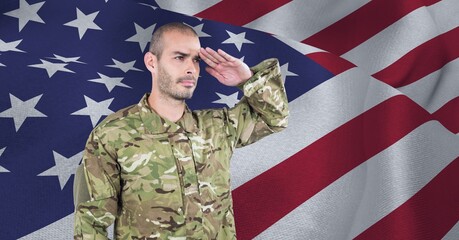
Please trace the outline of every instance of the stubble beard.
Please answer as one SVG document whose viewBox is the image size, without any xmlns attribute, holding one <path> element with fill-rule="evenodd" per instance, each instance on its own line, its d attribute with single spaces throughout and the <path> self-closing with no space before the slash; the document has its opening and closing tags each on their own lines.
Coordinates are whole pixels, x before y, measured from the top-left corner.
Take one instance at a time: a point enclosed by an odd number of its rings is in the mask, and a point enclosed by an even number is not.
<svg viewBox="0 0 459 240">
<path fill-rule="evenodd" d="M 194 88 L 187 88 L 181 91 L 175 84 L 181 82 L 179 81 L 188 80 L 195 80 L 195 83 L 197 83 L 195 78 L 193 77 L 181 77 L 175 80 L 173 80 L 171 75 L 165 70 L 160 66 L 158 66 L 158 84 L 160 93 L 165 96 L 172 98 L 176 100 L 183 101 L 187 99 L 191 99 L 192 96 L 194 91 Z"/>
</svg>

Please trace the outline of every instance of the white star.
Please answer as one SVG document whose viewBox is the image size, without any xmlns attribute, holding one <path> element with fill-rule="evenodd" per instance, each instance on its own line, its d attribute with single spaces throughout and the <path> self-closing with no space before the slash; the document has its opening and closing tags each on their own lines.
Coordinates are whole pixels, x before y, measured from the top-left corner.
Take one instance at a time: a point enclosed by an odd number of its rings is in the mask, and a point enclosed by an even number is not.
<svg viewBox="0 0 459 240">
<path fill-rule="evenodd" d="M 153 8 L 154 11 L 155 9 L 156 11 L 157 7 L 143 3 L 139 3 L 139 4 Z"/>
<path fill-rule="evenodd" d="M 19 3 L 19 8 L 15 10 L 5 13 L 4 12 L 5 15 L 13 17 L 18 18 L 19 24 L 19 33 L 29 21 L 32 21 L 41 23 L 45 23 L 38 14 L 38 12 L 45 2 L 41 2 L 30 5 L 24 0 L 20 0 Z"/>
<path fill-rule="evenodd" d="M 48 57 L 49 59 L 53 59 L 58 60 L 62 62 L 69 63 L 76 63 L 87 64 L 85 63 L 77 60 L 81 57 L 64 57 L 56 54 L 52 54 L 55 56 L 53 57 Z"/>
<path fill-rule="evenodd" d="M 1 63 L 0 62 L 0 66 L 5 67 L 7 66 L 5 65 Z"/>
<path fill-rule="evenodd" d="M 9 42 L 4 42 L 4 41 L 0 39 L 0 52 L 14 51 L 19 52 L 25 52 L 25 51 L 18 49 L 17 46 L 21 43 L 22 39 L 20 40 Z"/>
<path fill-rule="evenodd" d="M 226 30 L 226 31 L 229 35 L 231 37 L 227 39 L 221 44 L 235 44 L 235 45 L 240 52 L 243 44 L 246 43 L 255 44 L 249 40 L 245 39 L 245 36 L 246 32 L 238 33 L 240 34 L 235 34 L 231 32 Z"/>
<path fill-rule="evenodd" d="M 67 158 L 58 153 L 54 151 L 53 150 L 53 154 L 55 162 L 55 166 L 54 166 L 47 170 L 39 174 L 38 176 L 58 176 L 58 179 L 60 184 L 61 190 L 62 190 L 72 175 L 75 173 L 78 166 L 81 160 L 83 153 L 83 151 L 69 158 Z"/>
<path fill-rule="evenodd" d="M 5 172 L 11 172 L 1 166 L 0 167 L 0 173 Z M 5 146 L 4 148 L 0 149 L 0 158 L 6 148 Z"/>
<path fill-rule="evenodd" d="M 0 117 L 9 118 L 13 118 L 15 126 L 17 132 L 24 122 L 28 117 L 47 117 L 46 115 L 35 109 L 36 106 L 42 95 L 40 95 L 25 101 L 23 101 L 11 94 L 10 95 L 10 99 L 12 107 L 0 113 Z"/>
<path fill-rule="evenodd" d="M 128 88 L 132 88 L 131 87 L 120 82 L 124 79 L 123 78 L 117 77 L 109 77 L 100 73 L 97 74 L 100 76 L 100 77 L 101 78 L 88 80 L 88 81 L 105 84 L 105 85 L 109 92 L 110 92 L 117 86 Z"/>
<path fill-rule="evenodd" d="M 185 23 L 187 25 L 194 29 L 195 32 L 197 33 L 198 37 L 210 37 L 212 36 L 202 31 L 203 25 L 204 25 L 203 23 L 193 27 L 194 26 L 189 25 Z"/>
<path fill-rule="evenodd" d="M 77 14 L 77 18 L 74 20 L 64 24 L 64 25 L 78 28 L 78 33 L 81 40 L 83 36 L 88 29 L 98 30 L 102 30 L 99 26 L 94 23 L 94 20 L 99 12 L 99 11 L 86 15 L 77 8 L 76 7 Z"/>
<path fill-rule="evenodd" d="M 90 98 L 86 96 L 84 96 L 87 107 L 81 109 L 73 113 L 70 114 L 73 115 L 86 115 L 90 117 L 93 127 L 94 127 L 102 116 L 110 114 L 114 112 L 108 108 L 114 98 L 112 98 L 99 102 L 97 102 Z"/>
<path fill-rule="evenodd" d="M 282 79 L 285 84 L 285 79 L 289 76 L 298 76 L 298 75 L 294 73 L 289 71 L 288 68 L 289 63 L 287 63 L 283 64 L 280 68 L 281 74 L 283 79 Z"/>
<path fill-rule="evenodd" d="M 238 95 L 239 92 L 236 92 L 230 95 L 226 95 L 216 92 L 216 93 L 220 98 L 221 99 L 212 102 L 212 103 L 216 103 L 225 104 L 229 107 L 233 107 L 239 102 Z"/>
<path fill-rule="evenodd" d="M 142 52 L 144 51 L 147 44 L 150 40 L 154 29 L 156 25 L 157 24 L 154 24 L 146 28 L 145 29 L 135 23 L 134 22 L 136 32 L 137 33 L 126 40 L 124 41 L 133 42 L 138 42 L 141 50 Z"/>
<path fill-rule="evenodd" d="M 40 59 L 40 60 L 42 63 L 40 64 L 28 65 L 30 67 L 41 68 L 46 70 L 49 77 L 50 78 L 58 71 L 60 71 L 74 73 L 76 73 L 64 67 L 68 65 L 67 63 L 54 63 L 44 60 Z"/>
<path fill-rule="evenodd" d="M 124 63 L 116 60 L 117 59 L 112 59 L 112 60 L 114 63 L 114 65 L 106 65 L 107 67 L 111 67 L 120 69 L 121 70 L 125 73 L 130 70 L 141 71 L 143 71 L 142 70 L 135 68 L 134 65 L 136 61 L 135 60 L 133 61 Z"/>
</svg>

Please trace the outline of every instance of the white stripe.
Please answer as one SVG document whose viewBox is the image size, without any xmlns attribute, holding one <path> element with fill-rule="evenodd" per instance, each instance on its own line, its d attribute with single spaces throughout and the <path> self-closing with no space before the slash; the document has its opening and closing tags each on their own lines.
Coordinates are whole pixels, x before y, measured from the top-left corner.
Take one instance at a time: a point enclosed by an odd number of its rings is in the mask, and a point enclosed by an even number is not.
<svg viewBox="0 0 459 240">
<path fill-rule="evenodd" d="M 317 52 L 327 52 L 323 50 L 312 46 L 310 45 L 305 44 L 298 41 L 291 40 L 291 39 L 275 35 L 274 36 L 274 37 L 296 50 L 304 55 Z"/>
<path fill-rule="evenodd" d="M 256 239 L 352 239 L 393 211 L 416 193 L 459 155 L 459 139 L 436 121 L 430 121 L 419 127 L 391 146 L 352 170 L 322 190 L 279 221 L 260 234 Z"/>
<path fill-rule="evenodd" d="M 325 28 L 356 10 L 362 6 L 369 2 L 369 0 L 359 0 L 347 1 L 325 0 L 321 1 L 311 0 L 295 0 L 280 7 L 249 23 L 243 26 L 286 37 L 294 40 L 301 41 Z M 327 16 L 325 17 L 317 17 L 319 16 Z"/>
<path fill-rule="evenodd" d="M 430 6 L 419 8 L 404 17 L 366 41 L 353 49 L 342 55 L 342 57 L 373 74 L 385 68 L 407 53 L 421 44 L 455 27 L 459 26 L 459 4 L 457 0 L 444 0 Z"/>
<path fill-rule="evenodd" d="M 431 113 L 436 111 L 449 101 L 459 96 L 459 57 L 444 66 L 440 69 L 428 75 L 423 78 L 408 85 L 398 88 L 398 89 L 424 108 Z"/>
<path fill-rule="evenodd" d="M 456 0 L 443 0 L 431 6 L 435 9 L 431 11 L 431 17 L 435 22 L 438 29 L 440 33 L 444 33 L 455 28 L 459 26 L 459 15 L 458 17 L 459 9 L 459 2 Z"/>
<path fill-rule="evenodd" d="M 442 239 L 443 240 L 455 240 L 459 239 L 459 222 L 457 222 L 453 228 L 449 231 L 448 232 Z"/>
<path fill-rule="evenodd" d="M 232 179 L 232 187 L 236 188 L 258 175 L 269 169 L 340 126 L 374 106 L 387 99 L 400 93 L 399 91 L 365 74 L 357 68 L 353 68 L 321 84 L 293 101 L 289 105 L 290 110 L 289 125 L 284 131 L 269 136 L 253 145 L 242 148 L 236 150 L 233 158 L 231 167 Z"/>
<path fill-rule="evenodd" d="M 185 1 L 179 0 L 156 0 L 156 2 L 161 9 L 163 9 L 180 13 L 192 16 L 220 2 L 222 0 L 189 0 Z"/>
</svg>

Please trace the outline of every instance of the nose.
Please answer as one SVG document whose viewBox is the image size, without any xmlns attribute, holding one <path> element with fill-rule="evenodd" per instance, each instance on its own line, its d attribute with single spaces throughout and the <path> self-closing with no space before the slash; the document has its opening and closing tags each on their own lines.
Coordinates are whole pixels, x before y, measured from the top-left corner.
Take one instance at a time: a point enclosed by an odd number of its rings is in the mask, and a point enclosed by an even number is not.
<svg viewBox="0 0 459 240">
<path fill-rule="evenodd" d="M 186 74 L 189 75 L 195 75 L 199 70 L 199 63 L 196 62 L 192 59 L 191 58 L 189 62 L 188 60 L 188 62 L 186 70 Z"/>
</svg>

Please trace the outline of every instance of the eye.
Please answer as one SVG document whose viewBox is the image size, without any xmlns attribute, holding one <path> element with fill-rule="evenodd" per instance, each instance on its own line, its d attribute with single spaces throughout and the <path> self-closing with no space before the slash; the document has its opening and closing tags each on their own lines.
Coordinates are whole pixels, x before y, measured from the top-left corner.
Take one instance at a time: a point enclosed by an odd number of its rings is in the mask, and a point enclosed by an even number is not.
<svg viewBox="0 0 459 240">
<path fill-rule="evenodd" d="M 182 56 L 177 56 L 173 59 L 182 60 L 185 58 Z"/>
<path fill-rule="evenodd" d="M 198 57 L 193 59 L 194 62 L 199 63 L 201 60 L 202 59 Z"/>
</svg>

